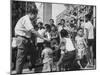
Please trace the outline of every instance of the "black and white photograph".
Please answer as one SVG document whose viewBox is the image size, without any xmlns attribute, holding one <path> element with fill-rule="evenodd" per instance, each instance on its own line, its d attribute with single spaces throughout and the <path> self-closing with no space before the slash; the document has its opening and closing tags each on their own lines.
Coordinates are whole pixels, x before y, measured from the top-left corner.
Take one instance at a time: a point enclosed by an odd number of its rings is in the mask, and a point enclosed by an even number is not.
<svg viewBox="0 0 100 75">
<path fill-rule="evenodd" d="M 10 5 L 10 15 L 11 25 L 10 23 L 11 29 L 11 40 L 10 65 L 10 70 L 12 75 L 15 74 L 30 74 L 43 73 L 60 72 L 75 71 L 92 70 L 96 70 L 96 6 L 94 5 L 76 4 L 62 3 L 48 2 L 30 1 L 11 0 Z"/>
</svg>

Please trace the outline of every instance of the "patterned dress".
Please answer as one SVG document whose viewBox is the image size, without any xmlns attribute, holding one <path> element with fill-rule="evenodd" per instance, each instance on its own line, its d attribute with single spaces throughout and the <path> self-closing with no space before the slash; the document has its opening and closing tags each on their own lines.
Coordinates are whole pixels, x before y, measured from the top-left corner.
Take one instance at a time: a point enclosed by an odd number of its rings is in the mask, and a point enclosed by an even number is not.
<svg viewBox="0 0 100 75">
<path fill-rule="evenodd" d="M 86 53 L 85 49 L 86 51 L 86 48 L 84 42 L 84 37 L 76 36 L 75 40 L 76 42 L 77 54 L 77 59 L 82 59 L 82 58 Z"/>
</svg>

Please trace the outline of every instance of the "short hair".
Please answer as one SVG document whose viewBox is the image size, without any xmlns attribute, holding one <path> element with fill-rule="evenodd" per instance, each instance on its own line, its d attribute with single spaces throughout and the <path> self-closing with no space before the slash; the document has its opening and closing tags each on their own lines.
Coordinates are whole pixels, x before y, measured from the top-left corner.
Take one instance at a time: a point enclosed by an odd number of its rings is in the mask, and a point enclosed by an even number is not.
<svg viewBox="0 0 100 75">
<path fill-rule="evenodd" d="M 32 3 L 33 2 L 28 2 L 27 5 L 27 13 L 30 13 L 36 15 L 34 14 L 38 14 L 38 10 L 35 3 L 34 2 Z"/>
<path fill-rule="evenodd" d="M 70 25 L 71 28 L 75 27 L 75 26 L 72 22 Z"/>
<path fill-rule="evenodd" d="M 80 26 L 77 30 L 77 31 L 82 30 L 83 30 Z"/>
<path fill-rule="evenodd" d="M 52 20 L 54 24 L 54 20 L 52 19 L 51 19 L 48 21 Z"/>
<path fill-rule="evenodd" d="M 60 35 L 61 33 L 61 37 L 65 37 L 68 36 L 68 32 L 64 29 L 62 31 L 61 29 Z"/>
<path fill-rule="evenodd" d="M 38 25 L 34 25 L 34 29 L 38 28 Z"/>
<path fill-rule="evenodd" d="M 38 22 L 38 24 L 43 25 L 43 23 L 42 22 Z"/>
<path fill-rule="evenodd" d="M 65 20 L 63 19 L 60 20 L 65 22 Z"/>
<path fill-rule="evenodd" d="M 79 20 L 82 22 L 85 20 L 81 19 Z"/>
<path fill-rule="evenodd" d="M 58 25 L 61 25 L 61 23 L 58 23 Z"/>
<path fill-rule="evenodd" d="M 50 26 L 49 24 L 45 24 L 45 27 Z"/>
<path fill-rule="evenodd" d="M 88 22 L 91 18 L 92 17 L 88 14 L 86 14 L 85 17 Z"/>
<path fill-rule="evenodd" d="M 49 24 L 45 24 L 46 28 L 46 29 L 50 29 L 51 31 L 51 26 Z"/>
</svg>

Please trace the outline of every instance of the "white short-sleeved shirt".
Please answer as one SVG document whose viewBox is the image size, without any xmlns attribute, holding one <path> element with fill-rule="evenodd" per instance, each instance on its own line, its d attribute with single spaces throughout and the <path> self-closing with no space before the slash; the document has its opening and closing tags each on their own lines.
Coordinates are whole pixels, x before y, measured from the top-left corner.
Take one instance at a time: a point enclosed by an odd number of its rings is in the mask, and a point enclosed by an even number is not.
<svg viewBox="0 0 100 75">
<path fill-rule="evenodd" d="M 62 46 L 66 49 L 64 50 L 68 50 L 64 52 L 70 51 L 74 51 L 75 49 L 74 45 L 73 44 L 71 39 L 69 38 L 63 38 L 62 41 L 63 42 L 65 43 L 65 46 Z M 63 54 L 64 53 L 62 49 L 61 54 Z"/>
<path fill-rule="evenodd" d="M 45 31 L 45 29 L 39 29 L 38 31 L 41 36 L 43 36 Z M 37 38 L 37 43 L 45 42 L 44 41 L 44 40 L 38 37 Z"/>
<path fill-rule="evenodd" d="M 15 35 L 26 36 L 24 37 L 30 38 L 31 36 L 31 32 L 29 31 L 33 28 L 34 28 L 28 15 L 26 15 L 24 16 L 18 20 L 18 21 L 15 27 Z"/>
<path fill-rule="evenodd" d="M 88 31 L 88 39 L 94 39 L 94 28 L 91 22 L 89 20 L 88 22 L 84 24 L 84 29 L 87 29 Z"/>
</svg>

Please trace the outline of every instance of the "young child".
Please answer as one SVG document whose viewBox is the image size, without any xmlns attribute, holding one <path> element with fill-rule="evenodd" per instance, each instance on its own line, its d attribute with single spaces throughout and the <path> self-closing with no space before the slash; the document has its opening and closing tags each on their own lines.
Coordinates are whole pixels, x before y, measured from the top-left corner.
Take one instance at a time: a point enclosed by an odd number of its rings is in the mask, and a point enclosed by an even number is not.
<svg viewBox="0 0 100 75">
<path fill-rule="evenodd" d="M 61 29 L 61 39 L 62 37 L 61 41 L 60 45 L 61 43 L 60 47 L 61 51 L 61 56 L 57 64 L 57 71 L 61 71 L 61 67 L 62 65 L 63 67 L 64 63 L 67 63 L 64 65 L 72 64 L 73 64 L 73 62 L 75 58 L 75 48 L 73 43 L 71 39 L 68 35 L 68 32 L 67 31 L 63 29 L 62 31 Z"/>
<path fill-rule="evenodd" d="M 37 45 L 38 55 L 39 59 L 41 57 L 41 53 L 43 49 L 43 46 L 44 40 L 38 37 L 37 38 Z M 43 23 L 41 22 L 39 22 L 38 25 L 38 33 L 42 36 L 44 36 L 45 30 L 43 27 Z"/>
<path fill-rule="evenodd" d="M 85 54 L 86 56 L 86 50 L 87 46 L 83 33 L 83 29 L 81 28 L 80 27 L 77 31 L 77 36 L 75 38 L 75 44 L 77 51 L 77 55 L 76 59 L 77 57 L 77 62 L 82 70 L 82 68 L 83 68 L 80 62 L 80 61 L 84 56 Z"/>
<path fill-rule="evenodd" d="M 53 26 L 52 25 L 50 34 L 52 39 L 54 39 L 58 37 L 58 33 L 56 27 L 57 26 Z"/>
<path fill-rule="evenodd" d="M 45 24 L 46 32 L 45 30 L 44 37 L 45 37 L 49 39 L 50 40 L 51 40 L 50 31 L 51 33 L 51 28 L 49 24 Z"/>
<path fill-rule="evenodd" d="M 51 48 L 50 47 L 50 43 L 49 42 L 45 42 L 44 46 L 45 46 L 43 50 L 41 55 L 43 59 L 43 65 L 44 63 L 42 72 L 51 72 L 52 71 L 53 63 L 53 59 L 52 55 L 53 57 L 53 52 Z"/>
</svg>

